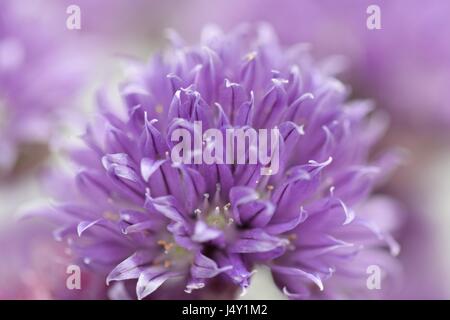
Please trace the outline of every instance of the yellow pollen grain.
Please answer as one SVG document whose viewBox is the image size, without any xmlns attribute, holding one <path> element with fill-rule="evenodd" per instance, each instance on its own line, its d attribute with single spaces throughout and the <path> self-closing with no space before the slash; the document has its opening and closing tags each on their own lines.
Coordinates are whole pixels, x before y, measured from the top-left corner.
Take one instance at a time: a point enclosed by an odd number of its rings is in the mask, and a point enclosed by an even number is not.
<svg viewBox="0 0 450 320">
<path fill-rule="evenodd" d="M 291 234 L 287 236 L 287 239 L 291 241 L 293 241 L 297 239 L 297 235 L 295 234 Z"/>
<path fill-rule="evenodd" d="M 113 221 L 119 221 L 120 219 L 120 215 L 116 213 L 114 213 L 110 211 L 107 211 L 103 213 L 103 217 L 108 220 Z"/>
<path fill-rule="evenodd" d="M 159 104 L 155 106 L 155 112 L 159 114 L 163 113 L 164 110 L 162 105 L 160 104 Z"/>
<path fill-rule="evenodd" d="M 165 268 L 169 268 L 172 264 L 170 260 L 165 260 L 164 262 L 164 266 Z"/>
<path fill-rule="evenodd" d="M 164 241 L 166 240 L 158 240 L 157 244 L 163 247 L 166 253 L 167 253 L 173 248 L 174 244 L 175 243 Z"/>
</svg>

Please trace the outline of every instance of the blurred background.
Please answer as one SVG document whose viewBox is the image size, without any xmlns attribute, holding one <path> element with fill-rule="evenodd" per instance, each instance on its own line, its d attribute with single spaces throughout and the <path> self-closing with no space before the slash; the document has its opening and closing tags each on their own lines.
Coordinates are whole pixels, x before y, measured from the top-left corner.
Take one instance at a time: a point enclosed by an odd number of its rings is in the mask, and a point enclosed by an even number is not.
<svg viewBox="0 0 450 320">
<path fill-rule="evenodd" d="M 309 44 L 313 53 L 320 58 L 331 57 L 337 76 L 351 86 L 353 97 L 371 98 L 390 120 L 390 127 L 380 146 L 397 146 L 405 150 L 404 163 L 382 190 L 399 198 L 406 218 L 398 239 L 402 247 L 400 257 L 405 269 L 404 286 L 400 292 L 385 298 L 450 299 L 450 20 L 450 2 L 445 0 L 278 0 L 51 0 L 42 1 L 0 0 L 0 298 L 81 298 L 58 288 L 65 282 L 64 249 L 53 243 L 47 225 L 19 225 L 15 221 L 22 210 L 31 204 L 46 200 L 40 176 L 47 166 L 65 161 L 57 151 L 63 145 L 71 143 L 71 136 L 81 133 L 95 110 L 95 91 L 102 89 L 114 91 L 122 74 L 122 62 L 131 59 L 146 59 L 153 53 L 165 47 L 169 30 L 174 29 L 189 43 L 197 42 L 205 25 L 214 24 L 226 31 L 242 23 L 270 23 L 278 34 L 280 43 L 286 46 L 302 43 Z M 246 298 L 282 298 L 271 282 L 269 271 L 263 269 L 258 272 Z M 368 8 L 372 4 L 380 8 L 380 29 L 367 28 Z M 80 28 L 70 28 L 67 24 L 71 4 L 80 9 Z M 92 288 L 92 297 L 101 295 L 102 285 L 92 280 L 87 285 Z M 56 258 L 57 264 L 48 261 Z"/>
</svg>

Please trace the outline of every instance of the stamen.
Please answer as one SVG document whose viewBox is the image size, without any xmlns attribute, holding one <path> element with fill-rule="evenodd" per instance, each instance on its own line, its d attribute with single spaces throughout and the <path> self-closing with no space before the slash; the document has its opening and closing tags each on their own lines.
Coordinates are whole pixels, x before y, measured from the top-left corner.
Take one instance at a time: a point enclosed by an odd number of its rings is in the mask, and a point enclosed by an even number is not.
<svg viewBox="0 0 450 320">
<path fill-rule="evenodd" d="M 261 179 L 257 181 L 257 186 L 258 190 L 263 190 L 267 185 L 269 181 L 271 172 L 272 169 L 265 168 L 265 169 L 269 174 L 270 175 L 265 175 L 260 178 Z"/>
<path fill-rule="evenodd" d="M 163 247 L 165 251 L 165 252 L 167 255 L 172 248 L 173 248 L 174 244 L 173 242 L 168 242 L 164 240 L 159 240 L 158 239 L 157 244 Z"/>
<path fill-rule="evenodd" d="M 267 191 L 266 194 L 266 198 L 270 198 L 273 190 L 274 190 L 274 186 L 272 185 L 267 185 L 266 187 Z"/>
<path fill-rule="evenodd" d="M 214 204 L 218 204 L 220 201 L 220 197 L 221 187 L 220 183 L 217 183 L 216 186 L 216 191 L 214 195 L 214 199 L 213 202 Z"/>
<path fill-rule="evenodd" d="M 206 212 L 207 212 L 207 211 L 209 207 L 209 195 L 210 197 L 209 193 L 204 193 L 203 196 L 204 196 L 203 205 L 203 211 Z"/>
<path fill-rule="evenodd" d="M 257 53 L 258 52 L 254 51 L 249 53 L 245 56 L 245 58 L 247 61 L 251 61 L 255 59 L 257 57 Z"/>
<path fill-rule="evenodd" d="M 331 198 L 332 197 L 334 197 L 334 193 L 335 187 L 333 186 L 331 186 L 329 190 Z"/>
</svg>

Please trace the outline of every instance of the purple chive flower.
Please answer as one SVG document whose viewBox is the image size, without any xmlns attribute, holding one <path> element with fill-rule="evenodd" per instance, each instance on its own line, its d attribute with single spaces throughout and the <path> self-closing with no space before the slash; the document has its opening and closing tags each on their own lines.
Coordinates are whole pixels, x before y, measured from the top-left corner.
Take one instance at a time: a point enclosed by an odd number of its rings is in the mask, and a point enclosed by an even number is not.
<svg viewBox="0 0 450 320">
<path fill-rule="evenodd" d="M 124 120 L 113 112 L 115 106 L 100 95 L 101 118 L 89 126 L 83 139 L 87 147 L 72 152 L 73 159 L 80 168 L 73 187 L 64 179 L 56 184 L 60 202 L 44 213 L 58 222 L 57 239 L 66 240 L 74 255 L 100 274 L 107 274 L 106 283 L 115 285 L 116 297 L 133 296 L 134 286 L 137 298 L 163 298 L 174 297 L 211 298 L 248 287 L 256 266 L 262 265 L 270 268 L 277 286 L 291 299 L 312 296 L 338 297 L 366 291 L 367 265 L 379 265 L 384 280 L 398 269 L 392 256 L 398 253 L 398 247 L 388 232 L 394 231 L 395 212 L 387 199 L 382 201 L 370 197 L 373 189 L 389 172 L 394 162 L 391 153 L 372 159 L 370 151 L 384 129 L 384 119 L 376 115 L 369 101 L 347 101 L 348 90 L 342 83 L 319 69 L 302 46 L 283 50 L 269 26 L 261 26 L 256 30 L 244 26 L 226 35 L 212 27 L 204 30 L 200 46 L 185 46 L 179 36 L 171 33 L 173 47 L 165 53 L 156 55 L 147 65 L 134 65 L 134 75 L 121 87 L 127 114 Z M 169 154 L 174 145 L 170 134 L 177 128 L 192 130 L 194 121 L 202 121 L 204 128 L 279 128 L 280 168 L 277 174 L 262 177 L 259 164 L 186 164 L 173 162 Z"/>
<path fill-rule="evenodd" d="M 74 48 L 69 48 L 72 38 L 70 34 L 64 34 L 65 25 L 54 25 L 50 23 L 45 23 L 45 12 L 34 12 L 34 15 L 30 14 L 30 8 L 26 8 L 21 2 L 6 0 L 0 3 L 0 177 L 8 176 L 21 170 L 28 165 L 26 157 L 32 157 L 35 162 L 46 153 L 46 147 L 50 134 L 55 126 L 56 115 L 67 111 L 66 105 L 70 105 L 70 100 L 81 83 L 84 67 L 81 56 Z"/>
</svg>

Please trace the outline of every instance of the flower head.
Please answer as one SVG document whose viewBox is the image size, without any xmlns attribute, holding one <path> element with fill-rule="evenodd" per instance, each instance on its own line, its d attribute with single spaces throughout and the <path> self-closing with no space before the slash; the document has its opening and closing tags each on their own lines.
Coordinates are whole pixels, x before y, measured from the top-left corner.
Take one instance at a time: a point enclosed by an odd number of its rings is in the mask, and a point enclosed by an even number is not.
<svg viewBox="0 0 450 320">
<path fill-rule="evenodd" d="M 101 118 L 89 127 L 83 138 L 86 147 L 71 153 L 80 170 L 75 178 L 76 188 L 72 190 L 67 182 L 60 183 L 61 202 L 48 212 L 61 226 L 56 234 L 59 239 L 66 240 L 73 253 L 92 268 L 107 275 L 106 281 L 127 287 L 136 285 L 137 298 L 154 298 L 191 293 L 195 297 L 203 297 L 202 293 L 220 283 L 221 288 L 246 290 L 257 265 L 264 265 L 271 269 L 276 284 L 289 298 L 303 298 L 322 292 L 330 296 L 366 286 L 366 264 L 378 264 L 387 274 L 394 268 L 388 247 L 394 255 L 399 248 L 389 234 L 392 218 L 384 205 L 378 213 L 376 201 L 368 202 L 372 190 L 392 166 L 392 156 L 388 155 L 369 162 L 370 150 L 384 129 L 384 119 L 372 114 L 372 105 L 366 101 L 347 102 L 348 91 L 344 85 L 318 68 L 301 45 L 286 51 L 280 47 L 271 29 L 265 25 L 255 30 L 245 26 L 226 34 L 212 27 L 205 29 L 200 46 L 186 47 L 177 35 L 170 33 L 173 45 L 167 53 L 155 55 L 147 65 L 134 65 L 134 73 L 121 89 L 127 112 L 124 120 L 113 112 L 113 104 L 100 96 Z M 194 133 L 196 120 L 205 127 L 223 130 L 230 128 L 278 129 L 280 134 L 276 147 L 280 155 L 280 167 L 275 175 L 262 175 L 262 164 L 236 163 L 186 163 L 174 161 L 170 155 L 175 145 L 171 138 L 174 130 L 181 128 Z M 203 146 L 213 142 L 205 140 L 192 150 L 194 155 Z"/>
</svg>

